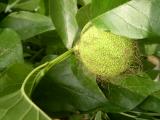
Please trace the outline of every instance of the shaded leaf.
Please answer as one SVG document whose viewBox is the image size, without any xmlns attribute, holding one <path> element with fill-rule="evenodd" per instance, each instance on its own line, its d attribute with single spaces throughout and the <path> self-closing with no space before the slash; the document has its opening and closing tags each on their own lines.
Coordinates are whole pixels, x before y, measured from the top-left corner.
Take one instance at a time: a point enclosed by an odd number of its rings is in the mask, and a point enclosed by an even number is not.
<svg viewBox="0 0 160 120">
<path fill-rule="evenodd" d="M 38 10 L 39 2 L 41 0 L 9 0 L 9 4 L 7 6 L 5 11 L 8 12 L 12 11 L 14 9 L 26 10 L 33 11 L 34 10 L 35 12 L 37 8 Z"/>
<path fill-rule="evenodd" d="M 0 2 L 0 13 L 4 11 L 6 7 L 6 4 Z"/>
<path fill-rule="evenodd" d="M 45 46 L 46 48 L 46 54 L 54 54 L 59 55 L 63 53 L 67 50 L 64 45 L 60 37 L 59 36 L 56 31 L 50 31 L 40 35 L 39 36 L 40 41 L 41 39 L 41 44 Z"/>
<path fill-rule="evenodd" d="M 149 111 L 157 112 L 160 113 L 160 91 L 156 91 L 156 92 L 149 96 L 139 107 L 144 110 Z"/>
<path fill-rule="evenodd" d="M 76 15 L 77 22 L 79 26 L 80 29 L 82 30 L 82 29 L 85 25 L 85 24 L 91 20 L 91 4 L 89 4 L 79 9 Z"/>
<path fill-rule="evenodd" d="M 160 89 L 160 84 L 159 82 L 155 82 L 148 77 L 148 75 L 147 75 L 143 73 L 143 74 L 136 75 L 132 75 L 125 78 L 126 79 L 116 80 L 116 81 L 112 83 L 108 83 L 105 88 L 101 89 L 105 92 L 105 94 L 110 102 L 119 106 L 122 108 L 120 112 L 124 111 L 128 111 L 134 108 L 138 105 L 145 99 L 154 92 Z"/>
<path fill-rule="evenodd" d="M 92 0 L 77 0 L 78 4 L 82 5 L 83 6 L 87 5 L 87 4 L 91 3 Z"/>
<path fill-rule="evenodd" d="M 53 115 L 54 112 L 74 112 L 78 110 L 79 111 L 87 111 L 98 108 L 99 107 L 105 104 L 106 104 L 107 107 L 107 100 L 103 94 L 98 87 L 96 83 L 95 79 L 91 79 L 89 76 L 85 76 L 83 72 L 78 66 L 74 66 L 74 65 L 70 59 L 62 63 L 57 65 L 47 73 L 47 75 L 40 82 L 36 89 L 34 95 L 33 93 L 34 100 L 37 104 L 49 114 Z"/>
<path fill-rule="evenodd" d="M 67 48 L 71 48 L 74 40 L 76 38 L 77 30 L 78 32 L 78 27 L 75 16 L 76 16 L 77 8 L 77 4 L 75 0 L 68 0 L 66 3 L 66 0 L 50 0 L 50 11 L 51 17 L 55 26 L 57 31 L 62 39 L 64 43 Z"/>
<path fill-rule="evenodd" d="M 37 11 L 39 8 L 39 4 L 40 0 L 24 0 L 26 1 L 22 0 L 17 4 L 15 5 L 13 9 L 27 10 L 32 11 Z"/>
<path fill-rule="evenodd" d="M 34 13 L 22 11 L 18 12 L 14 12 L 10 14 L 6 17 L 5 18 L 0 24 L 0 27 L 6 27 L 14 29 L 20 36 L 23 40 L 30 38 L 38 34 L 55 29 L 53 24 L 50 18 L 39 14 L 38 13 Z"/>
<path fill-rule="evenodd" d="M 16 32 L 10 29 L 6 28 L 7 29 L 0 29 L 0 70 L 4 70 L 2 69 L 7 68 L 11 65 L 15 63 L 23 62 L 23 54 L 21 42 L 19 37 Z"/>
<path fill-rule="evenodd" d="M 39 9 L 38 8 L 38 13 L 45 14 L 43 15 L 49 16 L 49 0 L 40 0 Z"/>
<path fill-rule="evenodd" d="M 96 113 L 95 119 L 93 120 L 102 120 L 102 113 L 103 112 L 99 111 Z"/>
</svg>

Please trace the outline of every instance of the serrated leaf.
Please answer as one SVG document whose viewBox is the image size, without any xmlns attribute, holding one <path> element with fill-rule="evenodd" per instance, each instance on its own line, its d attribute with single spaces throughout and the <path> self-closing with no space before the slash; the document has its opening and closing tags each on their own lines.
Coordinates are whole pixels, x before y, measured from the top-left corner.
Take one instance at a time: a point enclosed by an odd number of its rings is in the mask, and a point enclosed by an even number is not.
<svg viewBox="0 0 160 120">
<path fill-rule="evenodd" d="M 49 2 L 50 8 L 49 12 L 50 10 L 51 17 L 56 28 L 56 29 L 63 41 L 63 42 L 67 48 L 71 48 L 74 40 L 75 40 L 78 29 L 78 27 L 75 16 L 76 16 L 77 10 L 77 4 L 75 0 L 68 0 L 66 3 L 66 0 L 50 0 Z"/>
<path fill-rule="evenodd" d="M 145 38 L 150 37 L 160 36 L 160 23 L 157 21 L 159 21 L 160 7 L 160 1 L 158 0 L 142 0 L 136 1 L 138 0 L 133 0 L 129 2 L 112 10 L 105 13 L 99 16 L 93 20 L 93 23 L 97 26 L 104 29 L 104 30 L 108 30 L 116 34 L 122 35 L 130 38 L 137 39 L 141 39 Z"/>
<path fill-rule="evenodd" d="M 37 13 L 33 13 L 24 11 L 19 11 L 21 12 L 14 12 L 10 14 L 6 17 L 5 18 L 1 23 L 0 21 L 0 27 L 9 28 L 11 28 L 15 30 L 20 36 L 23 40 L 27 39 L 44 32 L 48 31 L 53 30 L 55 29 L 51 19 L 50 18 L 43 15 L 41 15 Z"/>
<path fill-rule="evenodd" d="M 2 69 L 7 68 L 11 65 L 15 63 L 23 62 L 23 54 L 21 42 L 19 37 L 16 32 L 10 29 L 6 28 L 7 29 L 0 29 L 0 70 L 4 70 Z"/>
</svg>

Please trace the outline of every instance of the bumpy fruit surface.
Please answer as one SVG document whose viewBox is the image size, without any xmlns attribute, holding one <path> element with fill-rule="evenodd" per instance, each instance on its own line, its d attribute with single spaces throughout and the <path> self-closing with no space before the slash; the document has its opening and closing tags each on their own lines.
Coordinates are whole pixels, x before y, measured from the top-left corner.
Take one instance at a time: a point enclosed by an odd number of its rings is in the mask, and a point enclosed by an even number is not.
<svg viewBox="0 0 160 120">
<path fill-rule="evenodd" d="M 103 31 L 104 30 L 99 29 L 94 26 L 90 27 L 83 33 L 82 34 L 79 42 L 77 46 L 80 58 L 82 62 L 88 69 L 88 70 L 97 75 L 98 75 L 110 78 L 114 77 L 118 75 L 127 70 L 131 64 L 133 60 L 134 54 L 134 47 L 133 40 L 120 36 L 116 35 L 112 33 Z"/>
</svg>

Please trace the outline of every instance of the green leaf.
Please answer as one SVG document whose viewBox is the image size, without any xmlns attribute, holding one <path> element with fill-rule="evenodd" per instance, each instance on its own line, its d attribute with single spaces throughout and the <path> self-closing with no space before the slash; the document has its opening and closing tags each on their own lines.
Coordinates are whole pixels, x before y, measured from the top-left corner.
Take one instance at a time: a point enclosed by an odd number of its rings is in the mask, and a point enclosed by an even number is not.
<svg viewBox="0 0 160 120">
<path fill-rule="evenodd" d="M 49 0 L 40 0 L 39 9 L 38 8 L 38 13 L 42 13 L 41 14 L 49 16 Z"/>
<path fill-rule="evenodd" d="M 23 120 L 21 119 L 30 120 L 51 120 L 48 116 L 35 105 L 28 97 L 25 92 L 23 87 L 20 86 L 22 85 L 24 79 L 31 69 L 28 65 L 22 64 L 16 64 L 14 65 L 6 71 L 6 73 L 1 75 L 0 82 L 0 119 L 3 120 L 18 120 L 16 119 Z"/>
<path fill-rule="evenodd" d="M 91 3 L 92 0 L 77 0 L 78 4 L 82 5 L 83 6 L 87 5 L 87 4 Z"/>
<path fill-rule="evenodd" d="M 131 38 L 136 39 L 140 39 L 149 37 L 158 36 L 160 35 L 160 23 L 157 21 L 159 21 L 160 7 L 160 1 L 158 0 L 142 0 L 136 1 L 138 0 L 133 0 L 121 6 L 114 9 L 99 16 L 93 20 L 93 23 L 97 26 L 104 29 L 104 30 L 108 30 L 116 34 L 122 35 Z"/>
<path fill-rule="evenodd" d="M 35 12 L 37 8 L 38 10 L 39 2 L 41 0 L 9 0 L 9 4 L 7 6 L 5 11 L 8 12 L 13 11 L 11 10 L 17 9 L 24 10 L 33 11 L 34 10 Z"/>
<path fill-rule="evenodd" d="M 14 12 L 10 14 L 6 17 L 5 18 L 0 24 L 0 27 L 5 27 L 14 29 L 20 36 L 23 40 L 30 38 L 41 33 L 55 29 L 53 24 L 50 18 L 39 14 L 38 13 L 34 13 L 22 11 L 18 12 Z"/>
<path fill-rule="evenodd" d="M 5 10 L 6 4 L 0 2 L 0 13 L 4 11 Z"/>
<path fill-rule="evenodd" d="M 160 52 L 160 45 L 158 44 L 146 44 L 145 46 L 145 50 L 147 55 L 151 55 L 156 54 L 159 50 Z"/>
<path fill-rule="evenodd" d="M 39 35 L 39 37 L 38 37 L 41 41 L 42 45 L 45 46 L 46 50 L 46 54 L 48 55 L 49 54 L 54 54 L 59 55 L 63 53 L 67 50 L 64 45 L 61 39 L 58 35 L 56 31 L 50 31 L 48 32 L 47 32 L 43 34 Z"/>
<path fill-rule="evenodd" d="M 130 115 L 126 113 L 112 113 L 108 116 L 110 116 L 111 120 L 113 119 L 114 120 L 118 120 L 116 119 L 121 120 L 136 120 L 136 116 Z"/>
<path fill-rule="evenodd" d="M 117 80 L 112 83 L 108 83 L 105 88 L 102 88 L 102 89 L 110 102 L 121 107 L 122 108 L 120 112 L 128 111 L 134 108 L 138 105 L 145 99 L 154 92 L 160 89 L 160 84 L 159 82 L 155 82 L 148 77 L 148 75 L 142 73 L 138 75 L 133 75 L 126 77 L 127 78 Z"/>
<path fill-rule="evenodd" d="M 139 107 L 144 110 L 149 111 L 158 112 L 159 114 L 160 110 L 160 91 L 157 91 L 155 92 L 146 99 Z"/>
<path fill-rule="evenodd" d="M 64 0 L 50 0 L 50 11 L 51 17 L 58 33 L 62 39 L 63 41 L 63 42 L 67 48 L 71 48 L 74 40 L 75 40 L 78 29 L 78 27 L 75 16 L 76 16 L 77 8 L 77 4 L 75 0 L 68 0 L 67 2 Z"/>
<path fill-rule="evenodd" d="M 32 62 L 39 62 L 45 57 L 49 55 L 54 55 L 52 54 L 58 55 L 62 54 L 67 50 L 62 41 L 61 38 L 60 38 L 55 30 L 51 30 L 51 31 L 46 32 L 31 38 L 24 41 L 23 44 L 23 50 L 25 54 L 25 55 L 27 54 L 28 55 L 24 57 L 28 60 Z M 30 48 L 27 47 L 30 46 Z"/>
<path fill-rule="evenodd" d="M 118 0 L 120 1 L 115 0 L 109 1 L 111 0 L 101 0 L 101 2 L 98 1 L 100 0 L 93 0 L 91 4 L 87 4 L 87 5 L 79 9 L 76 16 L 78 24 L 81 30 L 85 25 L 86 23 L 92 20 L 92 18 L 93 18 L 100 15 L 105 12 L 109 11 L 109 10 L 114 8 L 130 0 Z"/>
<path fill-rule="evenodd" d="M 92 0 L 92 5 L 91 3 L 92 9 L 92 16 L 93 18 L 102 14 L 103 13 L 104 13 L 116 7 L 125 3 L 126 2 L 131 1 L 129 0 L 117 0 L 119 1 L 115 0 L 100 0 L 102 1 L 96 0 Z"/>
<path fill-rule="evenodd" d="M 102 113 L 103 112 L 99 111 L 96 113 L 95 119 L 93 120 L 102 120 Z"/>
<path fill-rule="evenodd" d="M 79 30 L 80 28 L 82 31 L 82 29 L 85 25 L 85 24 L 91 20 L 91 4 L 89 4 L 79 9 L 76 15 L 77 22 L 79 26 Z"/>
<path fill-rule="evenodd" d="M 141 51 L 141 53 L 144 53 L 142 54 L 147 56 L 150 55 L 160 56 L 160 40 L 159 42 L 160 37 L 155 37 L 153 38 L 147 38 L 140 41 L 139 41 L 138 45 L 139 43 L 139 48 Z"/>
<path fill-rule="evenodd" d="M 7 29 L 0 29 L 0 70 L 4 70 L 2 69 L 7 68 L 11 65 L 15 63 L 23 62 L 23 55 L 21 42 L 19 37 L 16 32 L 10 29 L 6 28 Z"/>
<path fill-rule="evenodd" d="M 94 77 L 87 77 L 86 73 L 80 69 L 80 66 L 73 62 L 73 58 L 65 61 L 57 65 L 47 73 L 47 75 L 41 80 L 34 93 L 33 94 L 33 98 L 36 103 L 37 104 L 44 110 L 49 114 L 52 115 L 56 112 L 74 112 L 78 110 L 79 111 L 87 111 L 95 109 L 101 106 L 105 105 L 109 107 L 109 105 L 107 102 L 107 100 L 97 85 Z"/>
</svg>

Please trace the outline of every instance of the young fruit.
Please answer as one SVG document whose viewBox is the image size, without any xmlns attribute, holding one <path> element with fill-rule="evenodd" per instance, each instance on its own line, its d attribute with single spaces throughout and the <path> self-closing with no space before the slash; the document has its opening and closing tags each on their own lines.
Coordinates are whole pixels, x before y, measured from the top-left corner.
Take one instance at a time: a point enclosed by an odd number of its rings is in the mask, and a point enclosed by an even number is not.
<svg viewBox="0 0 160 120">
<path fill-rule="evenodd" d="M 124 72 L 129 68 L 133 61 L 134 57 L 134 44 L 133 40 L 117 35 L 113 34 L 110 32 L 106 32 L 102 30 L 95 27 L 96 26 L 92 26 L 88 28 L 87 28 L 85 32 L 82 33 L 80 40 L 77 45 L 77 50 L 79 54 L 79 56 L 83 64 L 87 67 L 89 71 L 97 75 L 109 78 L 112 78 Z"/>
</svg>

